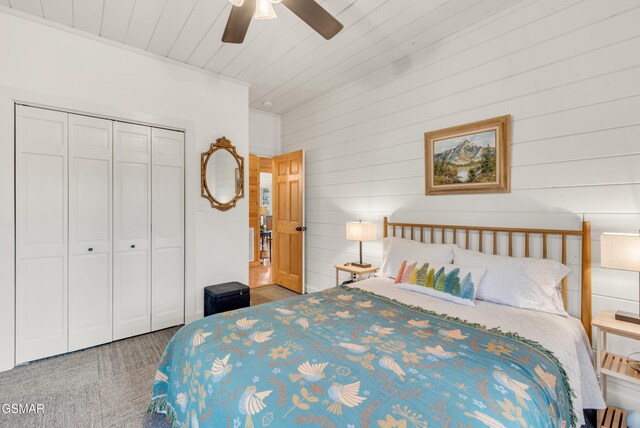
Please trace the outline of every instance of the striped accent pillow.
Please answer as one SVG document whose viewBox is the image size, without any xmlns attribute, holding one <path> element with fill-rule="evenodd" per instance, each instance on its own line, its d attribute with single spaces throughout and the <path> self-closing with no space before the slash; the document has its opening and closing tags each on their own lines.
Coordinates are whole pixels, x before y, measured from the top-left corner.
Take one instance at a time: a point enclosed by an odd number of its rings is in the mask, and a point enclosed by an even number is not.
<svg viewBox="0 0 640 428">
<path fill-rule="evenodd" d="M 417 292 L 468 306 L 475 306 L 474 302 L 479 283 L 486 272 L 486 268 L 478 267 L 466 267 L 450 264 L 437 264 L 426 262 L 415 262 L 410 264 L 405 259 L 397 276 L 395 284 L 400 288 Z"/>
</svg>

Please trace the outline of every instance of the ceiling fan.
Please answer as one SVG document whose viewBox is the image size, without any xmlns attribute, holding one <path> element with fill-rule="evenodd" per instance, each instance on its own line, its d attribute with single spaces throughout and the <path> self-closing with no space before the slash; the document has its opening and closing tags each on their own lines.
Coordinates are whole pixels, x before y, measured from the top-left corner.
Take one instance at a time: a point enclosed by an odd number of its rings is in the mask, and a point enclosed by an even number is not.
<svg viewBox="0 0 640 428">
<path fill-rule="evenodd" d="M 314 0 L 229 0 L 233 5 L 222 39 L 226 43 L 234 43 L 238 44 L 243 42 L 251 21 L 252 16 L 256 19 L 273 19 L 277 17 L 272 5 L 276 3 L 281 3 L 295 14 L 312 28 L 326 39 L 330 39 L 343 29 L 343 25 L 338 21 Z"/>
</svg>

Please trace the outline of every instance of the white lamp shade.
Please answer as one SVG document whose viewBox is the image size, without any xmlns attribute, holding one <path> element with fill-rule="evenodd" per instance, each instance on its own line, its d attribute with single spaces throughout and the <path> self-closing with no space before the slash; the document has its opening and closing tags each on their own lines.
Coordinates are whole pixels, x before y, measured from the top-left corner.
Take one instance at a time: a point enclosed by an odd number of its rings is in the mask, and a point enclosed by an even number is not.
<svg viewBox="0 0 640 428">
<path fill-rule="evenodd" d="M 256 3 L 254 17 L 256 19 L 274 19 L 278 17 L 275 12 L 271 2 L 267 0 L 257 0 Z"/>
<path fill-rule="evenodd" d="M 244 1 L 245 0 L 228 0 L 235 6 L 241 7 L 243 5 Z"/>
<path fill-rule="evenodd" d="M 601 266 L 607 268 L 612 268 L 640 272 L 640 235 L 634 234 L 623 234 L 605 233 L 601 235 Z"/>
<path fill-rule="evenodd" d="M 372 222 L 347 222 L 346 225 L 346 239 L 356 241 L 372 241 L 376 239 L 376 224 Z"/>
</svg>

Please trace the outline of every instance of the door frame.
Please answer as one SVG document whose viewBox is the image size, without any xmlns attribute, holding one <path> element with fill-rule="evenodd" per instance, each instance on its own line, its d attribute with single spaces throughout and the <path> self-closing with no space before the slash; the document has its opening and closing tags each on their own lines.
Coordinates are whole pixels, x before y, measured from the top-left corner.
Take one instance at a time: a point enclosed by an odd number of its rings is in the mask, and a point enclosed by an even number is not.
<svg viewBox="0 0 640 428">
<path fill-rule="evenodd" d="M 302 153 L 302 166 L 303 164 L 302 179 L 303 192 L 302 201 L 302 221 L 303 227 L 306 227 L 306 179 L 305 175 L 306 167 L 306 151 L 301 149 Z M 306 288 L 306 233 L 302 233 L 302 273 L 301 271 L 302 279 L 302 293 L 303 295 L 307 293 Z"/>
<path fill-rule="evenodd" d="M 268 156 L 261 156 L 253 153 L 249 153 L 249 174 L 251 174 L 251 161 L 254 157 L 256 163 L 258 178 L 258 185 L 256 198 L 258 199 L 258 207 L 260 207 L 260 200 L 262 199 L 262 195 L 260 192 L 260 174 L 264 172 L 265 173 L 273 174 L 273 158 Z M 259 228 L 260 224 L 258 224 L 258 228 L 254 228 L 253 236 L 254 240 L 254 255 L 258 255 L 257 260 L 249 261 L 249 267 L 260 266 L 260 251 L 259 247 L 260 241 L 260 230 Z M 251 187 L 248 192 L 249 196 L 249 209 L 251 209 Z M 251 186 L 251 176 L 249 176 L 249 180 L 247 182 Z M 272 199 L 271 208 L 273 211 L 273 201 Z M 260 214 L 258 214 L 258 221 L 260 217 Z M 248 227 L 252 227 L 251 222 Z"/>
<path fill-rule="evenodd" d="M 260 194 L 261 187 L 260 174 L 263 172 L 273 174 L 273 156 L 263 156 L 253 153 L 249 153 L 249 162 L 251 165 L 251 159 L 256 158 L 257 166 L 258 181 L 256 198 L 261 202 L 261 192 Z M 258 228 L 254 228 L 254 233 L 253 237 L 254 241 L 254 259 L 257 254 L 257 260 L 249 261 L 249 271 L 253 267 L 260 266 L 260 251 L 261 239 L 260 241 L 259 214 L 258 217 Z M 258 288 L 264 286 L 274 285 L 273 276 L 273 271 L 271 277 L 271 282 L 267 284 L 263 284 L 253 288 Z M 271 204 L 272 210 L 272 217 L 275 207 L 273 201 L 273 187 L 272 189 L 272 200 Z M 273 246 L 272 244 L 270 256 L 273 258 Z M 251 198 L 251 189 L 248 190 L 249 198 Z M 251 200 L 249 200 L 249 209 L 251 209 Z M 249 166 L 249 174 L 251 174 L 251 166 Z M 253 227 L 249 221 L 249 228 Z M 251 180 L 249 177 L 248 184 Z M 257 206 L 261 206 L 259 202 Z"/>
<path fill-rule="evenodd" d="M 0 299 L 0 372 L 12 369 L 16 366 L 16 350 L 15 346 L 16 332 L 15 316 L 16 280 L 16 190 L 16 137 L 15 118 L 17 105 L 56 111 L 176 131 L 184 132 L 184 166 L 183 170 L 184 196 L 184 261 L 184 324 L 200 318 L 203 312 L 197 308 L 198 296 L 195 259 L 186 256 L 196 252 L 196 214 L 199 210 L 199 194 L 188 192 L 188 188 L 197 188 L 199 177 L 190 177 L 186 171 L 199 171 L 198 145 L 195 140 L 196 124 L 192 121 L 174 117 L 128 110 L 117 106 L 106 106 L 88 102 L 75 100 L 71 101 L 67 98 L 42 92 L 13 88 L 0 87 L 0 141 L 11 141 L 13 144 L 0 144 L 0 159 L 7 161 L 8 169 L 0 162 L 0 177 L 7 186 L 0 186 L 0 195 L 10 203 L 0 208 L 0 217 L 6 219 L 0 227 L 0 294 L 7 298 Z"/>
<path fill-rule="evenodd" d="M 260 186 L 260 156 L 255 154 L 249 153 L 248 158 L 248 179 L 246 182 L 249 188 L 246 194 L 248 194 L 249 206 L 249 229 L 254 228 L 252 239 L 253 249 L 252 259 L 249 262 L 249 268 L 259 266 L 260 262 L 259 255 L 260 232 L 259 228 L 260 214 L 259 216 Z M 258 201 L 258 210 L 257 217 L 258 221 L 257 228 L 255 224 L 251 224 L 252 192 L 252 175 L 254 172 L 252 167 L 256 168 L 255 174 L 257 174 L 257 195 L 255 197 Z"/>
</svg>

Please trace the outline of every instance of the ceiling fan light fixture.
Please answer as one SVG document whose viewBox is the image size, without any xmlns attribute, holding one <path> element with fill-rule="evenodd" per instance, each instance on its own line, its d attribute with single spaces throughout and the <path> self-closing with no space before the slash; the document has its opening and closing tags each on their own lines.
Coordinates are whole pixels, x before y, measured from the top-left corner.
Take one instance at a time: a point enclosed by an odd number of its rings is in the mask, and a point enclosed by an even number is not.
<svg viewBox="0 0 640 428">
<path fill-rule="evenodd" d="M 257 0 L 256 3 L 254 18 L 257 19 L 273 19 L 278 18 L 273 8 L 271 0 Z"/>
<path fill-rule="evenodd" d="M 277 18 L 273 5 L 279 2 L 310 27 L 327 40 L 331 39 L 343 29 L 343 25 L 333 16 L 318 4 L 318 0 L 230 0 L 234 5 L 231 9 L 222 38 L 223 43 L 229 43 L 240 44 L 244 41 L 252 19 L 272 19 Z"/>
</svg>

